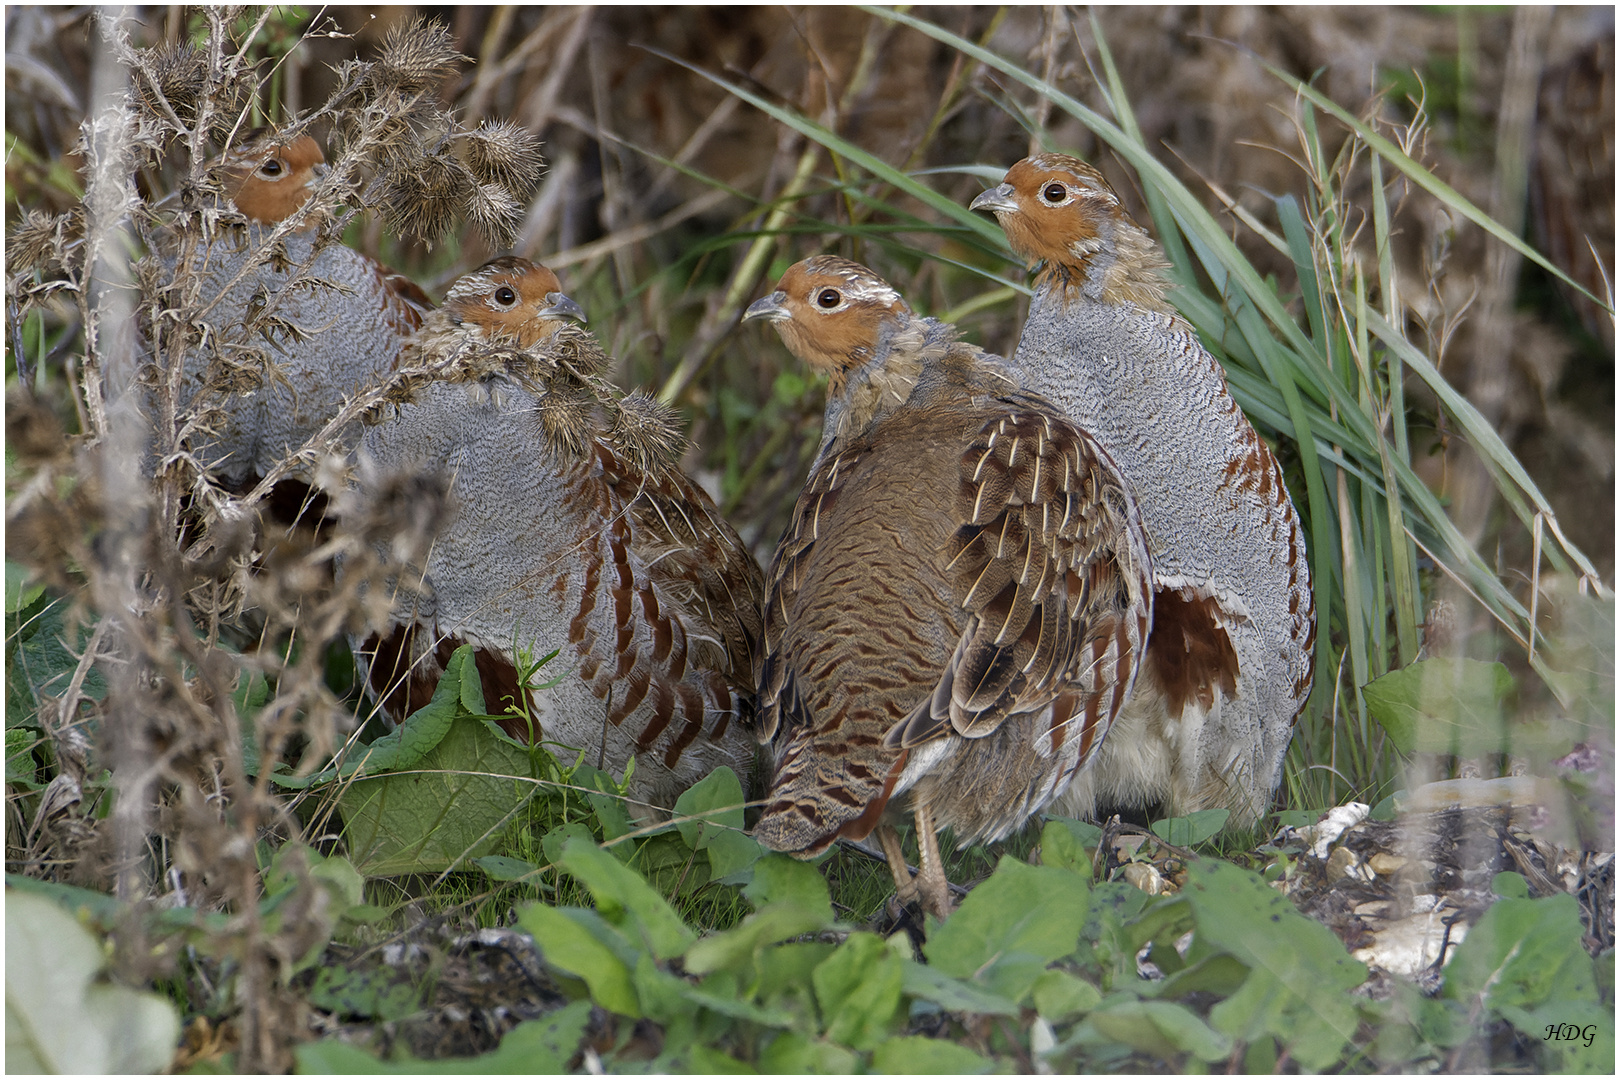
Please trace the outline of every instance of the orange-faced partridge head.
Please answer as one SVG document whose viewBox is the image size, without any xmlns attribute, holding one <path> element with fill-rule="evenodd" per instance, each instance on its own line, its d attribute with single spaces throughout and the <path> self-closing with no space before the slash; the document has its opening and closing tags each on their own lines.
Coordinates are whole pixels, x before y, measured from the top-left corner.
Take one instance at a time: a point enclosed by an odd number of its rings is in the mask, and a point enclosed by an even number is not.
<svg viewBox="0 0 1620 1080">
<path fill-rule="evenodd" d="M 1127 215 L 1115 193 L 1096 169 L 1070 156 L 1045 153 L 1014 164 L 1002 184 L 977 197 L 971 206 L 996 213 L 1014 250 L 1038 270 L 1035 295 L 1013 362 L 1030 387 L 1050 397 L 1112 454 L 1140 504 L 1156 573 L 1155 623 L 1139 688 L 1101 752 L 1069 789 L 1064 812 L 1088 817 L 1107 807 L 1157 807 L 1165 814 L 1227 808 L 1235 825 L 1253 822 L 1268 808 L 1294 726 L 1312 687 L 1315 614 L 1304 536 L 1278 461 L 1230 396 L 1221 366 L 1165 301 L 1164 259 L 1156 242 Z"/>
<path fill-rule="evenodd" d="M 451 653 L 461 644 L 473 644 L 486 705 L 515 737 L 557 744 L 616 774 L 635 756 L 631 795 L 645 805 L 669 808 L 680 791 L 724 763 L 749 781 L 757 749 L 749 733 L 762 581 L 758 565 L 706 494 L 676 466 L 682 447 L 675 415 L 642 394 L 621 395 L 600 377 L 610 363 L 593 336 L 572 322 L 584 316 L 548 269 L 524 259 L 503 257 L 460 279 L 407 347 L 406 364 L 446 363 L 437 379 L 415 389 L 414 399 L 367 432 L 361 448 L 363 476 L 440 471 L 449 476 L 455 514 L 422 565 L 402 572 L 391 629 L 359 648 L 384 711 L 397 721 L 427 703 Z M 515 649 L 560 654 L 521 688 Z"/>
<path fill-rule="evenodd" d="M 916 888 L 936 915 L 950 909 L 935 829 L 952 826 L 960 843 L 1000 839 L 1052 801 L 1099 746 L 1133 686 L 1150 619 L 1151 570 L 1132 497 L 1105 452 L 1046 399 L 1026 392 L 1001 360 L 957 339 L 954 327 L 915 315 L 898 293 L 862 265 L 821 255 L 790 267 L 775 292 L 749 307 L 746 317 L 771 319 L 792 353 L 830 379 L 824 442 L 766 578 L 765 653 L 759 681 L 760 737 L 772 744 L 776 766 L 756 837 L 769 847 L 809 858 L 843 836 L 858 840 L 877 827 L 903 898 Z M 906 803 L 915 814 L 922 871 L 913 884 L 884 809 Z"/>
<path fill-rule="evenodd" d="M 251 221 L 263 225 L 276 225 L 299 211 L 314 193 L 315 186 L 327 171 L 324 154 L 317 140 L 305 135 L 279 142 L 272 134 L 256 132 L 250 135 L 243 145 L 222 158 L 217 165 L 226 182 L 226 190 L 237 210 Z"/>
<path fill-rule="evenodd" d="M 179 400 L 182 406 L 211 384 L 224 417 L 211 436 L 193 436 L 193 449 L 231 489 L 244 492 L 329 423 L 345 398 L 374 384 L 397 364 L 403 340 L 419 326 L 432 301 L 414 283 L 339 242 L 318 243 L 314 228 L 321 212 L 308 204 L 325 169 L 321 147 L 308 135 L 287 139 L 272 132 L 255 133 L 215 164 L 234 206 L 250 223 L 241 237 L 220 236 L 197 247 L 190 263 L 200 282 L 197 296 L 211 349 L 188 353 Z M 268 261 L 256 262 L 254 253 L 269 243 L 274 227 L 302 211 L 308 223 L 280 238 Z M 227 373 L 263 363 L 263 379 L 243 388 Z M 163 258 L 172 273 L 183 246 L 176 241 Z M 299 467 L 292 485 L 306 490 L 312 469 Z M 211 373 L 209 351 L 228 361 L 222 385 L 219 365 Z M 357 425 L 344 432 L 339 444 L 351 444 L 360 432 Z M 295 511 L 298 505 L 278 490 L 276 499 Z"/>
</svg>

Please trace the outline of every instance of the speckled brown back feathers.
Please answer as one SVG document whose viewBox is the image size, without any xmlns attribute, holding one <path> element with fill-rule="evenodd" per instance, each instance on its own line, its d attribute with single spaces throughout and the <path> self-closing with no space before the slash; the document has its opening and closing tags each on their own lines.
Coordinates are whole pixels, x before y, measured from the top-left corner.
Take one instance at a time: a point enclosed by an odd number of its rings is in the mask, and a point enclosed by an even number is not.
<svg viewBox="0 0 1620 1080">
<path fill-rule="evenodd" d="M 925 787 L 941 824 L 956 825 L 959 840 L 1004 835 L 1059 789 L 1100 738 L 1129 690 L 1148 619 L 1148 557 L 1134 522 L 1134 506 L 1103 455 L 1046 401 L 1021 392 L 999 360 L 959 340 L 948 326 L 915 317 L 897 296 L 877 310 L 848 302 L 850 296 L 884 297 L 888 287 L 863 268 L 819 259 L 803 262 L 784 275 L 781 289 L 750 307 L 750 316 L 771 318 L 807 363 L 845 375 L 829 402 L 828 435 L 769 570 L 760 687 L 760 737 L 772 740 L 777 767 L 756 836 L 773 848 L 809 856 L 841 836 L 863 836 L 875 826 L 891 797 Z M 1020 794 L 991 808 L 960 797 L 984 785 L 984 772 Z"/>
</svg>

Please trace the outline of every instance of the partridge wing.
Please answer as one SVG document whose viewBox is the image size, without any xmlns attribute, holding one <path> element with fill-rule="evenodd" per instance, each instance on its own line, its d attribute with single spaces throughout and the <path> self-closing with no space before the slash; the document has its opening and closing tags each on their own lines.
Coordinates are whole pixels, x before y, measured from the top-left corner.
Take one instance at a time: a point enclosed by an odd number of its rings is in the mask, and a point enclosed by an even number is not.
<svg viewBox="0 0 1620 1080">
<path fill-rule="evenodd" d="M 969 618 L 934 694 L 888 732 L 884 745 L 905 749 L 951 733 L 977 739 L 993 732 L 1010 716 L 1038 711 L 1056 703 L 1052 738 L 1039 740 L 1043 756 L 1057 750 L 1077 722 L 1089 745 L 1097 745 L 1133 686 L 1151 615 L 1151 568 L 1132 497 L 1105 451 L 1041 399 L 1023 395 L 1000 400 L 1006 408 L 984 424 L 961 458 L 961 482 L 955 508 L 958 524 L 947 553 L 958 602 Z"/>
<path fill-rule="evenodd" d="M 864 453 L 859 449 L 833 455 L 815 465 L 800 495 L 765 577 L 766 589 L 758 679 L 758 715 L 756 737 L 761 743 L 770 743 L 780 726 L 789 731 L 812 723 L 797 685 L 797 675 L 783 647 L 788 615 L 802 585 L 802 574 L 820 535 L 821 524 L 840 498 L 842 485 Z"/>
<path fill-rule="evenodd" d="M 607 459 L 604 469 L 615 478 L 635 523 L 633 543 L 658 590 L 694 614 L 701 640 L 690 642 L 702 657 L 715 648 L 714 666 L 725 671 L 739 687 L 753 688 L 757 660 L 763 580 L 759 567 L 734 529 L 722 518 L 709 496 L 675 467 L 642 472 L 599 446 L 597 451 Z"/>
</svg>

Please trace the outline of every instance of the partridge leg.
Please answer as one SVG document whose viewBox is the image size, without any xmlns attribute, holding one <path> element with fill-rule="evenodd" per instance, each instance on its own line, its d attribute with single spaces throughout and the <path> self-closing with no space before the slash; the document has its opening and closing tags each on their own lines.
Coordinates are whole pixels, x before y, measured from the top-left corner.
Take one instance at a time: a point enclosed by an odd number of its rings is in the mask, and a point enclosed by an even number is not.
<svg viewBox="0 0 1620 1080">
<path fill-rule="evenodd" d="M 883 849 L 896 884 L 896 900 L 902 907 L 918 897 L 918 889 L 906 862 L 898 833 L 890 826 L 885 824 L 878 827 L 878 838 Z"/>
<path fill-rule="evenodd" d="M 924 908 L 941 919 L 947 918 L 952 909 L 949 888 L 940 852 L 931 809 L 925 797 L 918 793 L 915 805 L 915 817 L 919 847 L 919 870 L 915 885 L 921 896 Z"/>
</svg>

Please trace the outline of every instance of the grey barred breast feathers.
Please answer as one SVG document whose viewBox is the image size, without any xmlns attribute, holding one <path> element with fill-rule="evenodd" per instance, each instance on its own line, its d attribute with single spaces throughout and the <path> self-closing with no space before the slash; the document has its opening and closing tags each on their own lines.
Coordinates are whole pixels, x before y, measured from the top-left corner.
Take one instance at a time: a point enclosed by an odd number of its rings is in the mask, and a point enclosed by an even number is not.
<svg viewBox="0 0 1620 1080">
<path fill-rule="evenodd" d="M 1315 614 L 1303 532 L 1276 458 L 1232 399 L 1219 364 L 1166 302 L 1160 247 L 1124 211 L 1117 196 L 1096 169 L 1064 154 L 1043 154 L 1015 163 L 1002 184 L 983 193 L 971 205 L 995 213 L 1015 251 L 1037 269 L 1036 292 L 1013 362 L 1032 389 L 1049 396 L 1111 453 L 1139 502 L 1155 568 L 1155 620 L 1141 682 L 1101 753 L 1068 790 L 1065 811 L 1087 817 L 1106 806 L 1158 806 L 1171 815 L 1212 808 L 1230 809 L 1235 823 L 1249 823 L 1265 811 L 1281 776 L 1281 762 L 1312 685 Z"/>
<path fill-rule="evenodd" d="M 600 377 L 610 362 L 549 269 L 524 259 L 503 257 L 460 279 L 406 348 L 407 366 L 437 365 L 433 379 L 412 386 L 411 399 L 365 433 L 361 471 L 372 477 L 437 470 L 449 475 L 455 515 L 421 566 L 402 571 L 391 628 L 363 645 L 370 683 L 387 713 L 397 721 L 427 702 L 450 654 L 461 644 L 473 644 L 487 706 L 514 736 L 586 751 L 586 760 L 618 774 L 634 754 L 633 797 L 668 808 L 680 791 L 722 763 L 749 779 L 756 750 L 749 732 L 762 585 L 759 567 L 706 494 L 675 465 L 683 448 L 675 416 L 643 395 L 622 395 Z M 559 655 L 521 686 L 518 651 L 540 658 L 555 649 Z"/>
<path fill-rule="evenodd" d="M 1004 362 L 956 339 L 954 327 L 916 316 L 896 291 L 858 264 L 823 255 L 790 267 L 776 291 L 750 307 L 745 317 L 770 319 L 794 355 L 830 377 L 827 434 L 768 573 L 763 661 L 759 669 L 759 738 L 771 743 L 775 769 L 756 837 L 772 848 L 809 858 L 840 837 L 861 838 L 877 827 L 903 897 L 916 890 L 937 914 L 950 908 L 934 829 L 951 825 L 962 843 L 1003 837 L 1052 800 L 1102 742 L 1135 682 L 1150 619 L 1150 566 L 1133 499 L 1106 453 L 1047 401 L 1024 390 Z M 913 884 L 884 811 L 908 801 L 917 821 L 923 872 Z"/>
</svg>

